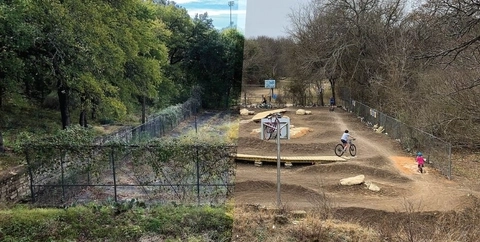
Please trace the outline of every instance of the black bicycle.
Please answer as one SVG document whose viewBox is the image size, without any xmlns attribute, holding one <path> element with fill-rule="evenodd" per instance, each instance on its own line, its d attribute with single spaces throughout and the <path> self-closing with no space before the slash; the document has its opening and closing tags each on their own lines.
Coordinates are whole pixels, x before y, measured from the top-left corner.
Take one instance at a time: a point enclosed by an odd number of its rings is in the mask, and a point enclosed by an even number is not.
<svg viewBox="0 0 480 242">
<path fill-rule="evenodd" d="M 262 103 L 258 105 L 258 108 L 268 109 L 272 109 L 272 105 L 269 103 Z"/>
<path fill-rule="evenodd" d="M 344 146 L 342 143 L 340 143 L 335 146 L 335 154 L 340 157 L 345 153 Z M 349 142 L 349 152 L 351 156 L 355 156 L 356 154 L 356 146 L 355 146 L 352 141 L 355 139 L 350 139 Z"/>
</svg>

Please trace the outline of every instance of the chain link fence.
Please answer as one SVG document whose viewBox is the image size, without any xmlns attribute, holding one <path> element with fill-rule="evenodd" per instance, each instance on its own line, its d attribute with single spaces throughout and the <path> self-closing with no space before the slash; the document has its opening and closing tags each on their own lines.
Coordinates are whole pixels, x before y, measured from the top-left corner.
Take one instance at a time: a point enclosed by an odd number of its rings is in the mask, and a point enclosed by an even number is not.
<svg viewBox="0 0 480 242">
<path fill-rule="evenodd" d="M 96 143 L 99 144 L 107 144 L 108 142 L 115 141 L 115 142 L 122 141 L 126 143 L 133 143 L 147 140 L 153 138 L 163 136 L 176 127 L 182 122 L 198 113 L 201 108 L 201 98 L 199 93 L 193 93 L 192 97 L 182 104 L 178 104 L 167 108 L 156 114 L 149 117 L 147 122 L 134 128 L 127 128 L 98 139 Z"/>
<path fill-rule="evenodd" d="M 201 106 L 201 101 L 199 93 L 193 93 L 192 97 L 184 103 L 170 107 L 156 115 L 149 117 L 149 121 L 137 127 L 124 129 L 110 135 L 97 139 L 94 145 L 86 145 L 81 147 L 69 146 L 51 146 L 31 145 L 24 148 L 29 176 L 31 200 L 34 204 L 49 206 L 62 206 L 66 204 L 79 203 L 94 201 L 111 201 L 116 202 L 134 199 L 152 203 L 211 204 L 222 204 L 232 192 L 235 163 L 233 158 L 236 151 L 236 146 L 226 145 L 175 145 L 171 146 L 159 145 L 137 145 L 144 141 L 164 136 L 185 120 L 192 116 L 197 114 Z"/>
<path fill-rule="evenodd" d="M 383 132 L 393 139 L 399 142 L 406 151 L 415 153 L 418 152 L 422 152 L 427 160 L 427 163 L 439 171 L 449 179 L 453 178 L 452 177 L 451 144 L 433 135 L 416 128 L 407 125 L 398 120 L 387 115 L 360 102 L 350 98 L 350 94 L 348 89 L 344 89 L 340 91 L 341 99 L 337 104 L 342 106 L 348 111 L 353 113 L 358 117 L 359 117 L 370 126 L 377 125 L 379 129 L 383 129 Z"/>
<path fill-rule="evenodd" d="M 30 178 L 31 201 L 35 204 L 43 206 L 55 206 L 86 203 L 93 201 L 111 201 L 115 202 L 126 201 L 133 199 L 147 203 L 156 204 L 176 203 L 181 204 L 223 204 L 233 191 L 235 168 L 235 162 L 232 154 L 236 153 L 236 147 L 228 145 L 191 145 L 187 146 L 169 145 L 136 146 L 132 145 L 123 146 L 115 145 L 74 147 L 74 146 L 33 146 L 27 148 L 27 161 Z"/>
</svg>

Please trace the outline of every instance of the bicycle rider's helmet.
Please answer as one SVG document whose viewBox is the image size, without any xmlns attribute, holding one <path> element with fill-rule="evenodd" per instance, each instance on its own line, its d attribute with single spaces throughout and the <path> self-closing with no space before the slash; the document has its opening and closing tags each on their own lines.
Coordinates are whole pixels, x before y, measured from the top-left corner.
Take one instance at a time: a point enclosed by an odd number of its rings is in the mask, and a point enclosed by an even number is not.
<svg viewBox="0 0 480 242">
<path fill-rule="evenodd" d="M 349 131 L 347 130 L 345 130 L 345 133 L 349 133 Z"/>
<path fill-rule="evenodd" d="M 417 152 L 417 156 L 422 156 L 423 154 L 421 152 Z"/>
</svg>

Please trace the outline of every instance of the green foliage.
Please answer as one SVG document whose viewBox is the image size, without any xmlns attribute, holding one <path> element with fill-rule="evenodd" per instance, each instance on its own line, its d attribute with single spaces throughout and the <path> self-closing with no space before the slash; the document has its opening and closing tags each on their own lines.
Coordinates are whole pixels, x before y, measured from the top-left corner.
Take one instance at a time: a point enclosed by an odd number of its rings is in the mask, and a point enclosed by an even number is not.
<svg viewBox="0 0 480 242">
<path fill-rule="evenodd" d="M 207 107 L 215 107 L 226 104 L 238 95 L 243 43 L 243 37 L 235 30 L 228 30 L 221 34 L 215 29 L 207 15 L 199 15 L 192 19 L 184 8 L 172 3 L 156 4 L 147 1 L 127 0 L 113 3 L 95 0 L 90 3 L 72 0 L 60 1 L 25 1 L 16 0 L 0 2 L 0 31 L 3 35 L 0 41 L 3 51 L 0 52 L 0 75 L 3 81 L 0 85 L 1 98 L 6 98 L 9 103 L 13 97 L 21 99 L 14 102 L 18 105 L 23 99 L 52 108 L 63 107 L 54 103 L 58 99 L 56 92 L 64 90 L 68 101 L 62 111 L 64 116 L 63 125 L 68 126 L 69 115 L 90 112 L 102 113 L 103 118 L 119 120 L 138 110 L 140 104 L 155 105 L 160 108 L 166 107 L 173 102 L 183 102 L 194 85 L 202 85 L 209 94 L 203 103 Z"/>
<path fill-rule="evenodd" d="M 209 234 L 213 241 L 230 241 L 233 220 L 225 215 L 225 208 L 195 207 L 188 207 L 158 206 L 146 208 L 133 206 L 121 213 L 117 213 L 117 207 L 94 204 L 83 206 L 70 207 L 66 209 L 32 209 L 20 206 L 13 209 L 0 211 L 0 241 L 80 241 L 137 241 L 145 234 L 155 234 L 166 239 L 181 239 L 198 238 L 205 234 Z"/>
<path fill-rule="evenodd" d="M 176 207 L 173 209 L 169 206 L 167 207 L 159 207 L 151 212 L 157 216 L 145 221 L 145 225 L 146 231 L 167 235 L 174 237 L 179 237 L 183 234 L 196 234 L 210 232 L 210 233 L 215 232 L 212 236 L 213 241 L 221 241 L 231 236 L 231 231 L 233 222 L 232 218 L 226 215 L 223 209 L 207 207 Z"/>
<path fill-rule="evenodd" d="M 28 1 L 14 0 L 0 2 L 0 45 L 2 49 L 0 53 L 0 107 L 0 127 L 4 134 L 6 147 L 14 146 L 17 152 L 21 144 L 36 136 L 55 133 L 57 129 L 72 125 L 69 120 L 80 120 L 69 116 L 84 114 L 84 118 L 93 118 L 88 124 L 120 122 L 139 114 L 142 103 L 149 113 L 149 105 L 160 109 L 175 103 L 183 103 L 192 90 L 197 97 L 187 102 L 187 106 L 177 106 L 165 111 L 166 121 L 173 126 L 177 124 L 189 107 L 225 107 L 238 96 L 243 42 L 243 36 L 233 29 L 222 32 L 216 31 L 207 15 L 200 15 L 192 19 L 186 10 L 172 3 L 156 4 L 147 1 L 127 0 L 114 2 L 97 0 L 86 2 L 73 0 L 59 1 Z M 27 132 L 20 139 L 16 138 L 20 132 Z M 61 107 L 62 115 L 56 113 Z M 58 117 L 62 117 L 62 122 L 58 122 Z"/>
<path fill-rule="evenodd" d="M 92 144 L 95 134 L 93 129 L 84 128 L 78 125 L 73 125 L 64 130 L 59 130 L 52 135 L 46 136 L 34 136 L 27 133 L 22 133 L 22 140 L 18 143 L 20 147 L 24 147 L 33 145 L 36 146 L 79 146 Z"/>
<path fill-rule="evenodd" d="M 26 162 L 32 170 L 33 174 L 38 175 L 45 171 L 51 171 L 64 159 L 68 152 L 69 155 L 81 160 L 91 155 L 91 148 L 86 148 L 92 145 L 96 132 L 92 129 L 86 129 L 78 125 L 71 126 L 64 130 L 58 130 L 54 135 L 44 136 L 34 136 L 28 132 L 22 132 L 14 146 L 15 153 L 27 155 L 21 159 L 27 159 Z"/>
</svg>

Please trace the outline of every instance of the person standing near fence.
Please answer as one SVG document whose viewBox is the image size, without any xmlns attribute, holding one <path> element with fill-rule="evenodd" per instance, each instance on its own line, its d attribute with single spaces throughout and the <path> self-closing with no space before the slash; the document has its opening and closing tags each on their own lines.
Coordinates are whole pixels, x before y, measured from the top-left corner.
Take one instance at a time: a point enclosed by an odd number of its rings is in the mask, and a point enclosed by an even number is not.
<svg viewBox="0 0 480 242">
<path fill-rule="evenodd" d="M 423 173 L 424 173 L 424 169 L 423 169 L 425 161 L 425 160 L 422 153 L 420 152 L 418 152 L 416 158 L 417 165 L 418 169 L 418 172 Z"/>
</svg>

